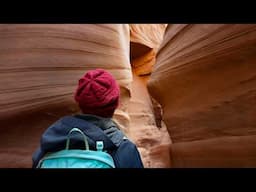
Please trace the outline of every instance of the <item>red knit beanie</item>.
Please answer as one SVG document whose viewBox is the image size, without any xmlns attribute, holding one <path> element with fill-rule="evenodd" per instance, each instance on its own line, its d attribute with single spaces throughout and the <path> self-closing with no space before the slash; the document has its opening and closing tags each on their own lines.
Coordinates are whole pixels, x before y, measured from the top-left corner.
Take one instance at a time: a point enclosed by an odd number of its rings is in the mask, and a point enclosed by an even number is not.
<svg viewBox="0 0 256 192">
<path fill-rule="evenodd" d="M 112 117 L 116 108 L 118 107 L 119 101 L 120 90 L 118 84 L 112 75 L 108 72 L 102 69 L 89 70 L 78 82 L 78 87 L 75 94 L 75 99 L 83 113 L 96 115 L 104 117 Z"/>
</svg>

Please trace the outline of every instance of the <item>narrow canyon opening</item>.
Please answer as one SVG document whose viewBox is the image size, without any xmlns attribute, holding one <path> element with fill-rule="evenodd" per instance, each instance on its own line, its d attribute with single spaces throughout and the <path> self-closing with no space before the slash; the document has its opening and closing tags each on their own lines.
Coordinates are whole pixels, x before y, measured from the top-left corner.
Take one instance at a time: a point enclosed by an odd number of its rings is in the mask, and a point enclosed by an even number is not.
<svg viewBox="0 0 256 192">
<path fill-rule="evenodd" d="M 142 157 L 143 161 L 145 167 L 164 168 L 171 167 L 170 152 L 170 144 L 171 142 L 165 125 L 162 119 L 162 109 L 160 104 L 149 95 L 147 88 L 147 84 L 151 73 L 152 67 L 155 63 L 155 54 L 154 49 L 140 43 L 130 42 L 130 56 L 133 75 L 133 78 L 131 90 L 131 99 L 129 105 L 128 111 L 130 116 L 131 121 L 130 126 L 130 136 L 138 147 Z"/>
<path fill-rule="evenodd" d="M 46 128 L 61 117 L 78 113 L 79 109 L 73 98 L 78 78 L 88 70 L 98 68 L 106 69 L 115 76 L 120 86 L 121 94 L 120 104 L 113 117 L 120 127 L 130 139 L 136 143 L 141 154 L 145 168 L 200 167 L 256 167 L 256 161 L 256 88 L 256 72 L 255 68 L 256 54 L 256 24 L 129 24 L 0 24 L 0 72 L 1 76 L 0 89 L 0 168 L 30 168 L 32 164 L 32 155 L 40 143 L 40 137 Z"/>
</svg>

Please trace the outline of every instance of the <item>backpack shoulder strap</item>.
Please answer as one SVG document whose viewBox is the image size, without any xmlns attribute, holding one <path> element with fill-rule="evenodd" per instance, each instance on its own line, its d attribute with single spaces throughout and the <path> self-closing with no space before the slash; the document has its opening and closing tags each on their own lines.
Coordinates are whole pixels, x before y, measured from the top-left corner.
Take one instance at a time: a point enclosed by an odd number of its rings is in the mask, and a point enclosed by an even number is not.
<svg viewBox="0 0 256 192">
<path fill-rule="evenodd" d="M 68 117 L 63 118 L 63 123 L 67 124 L 65 125 L 70 125 L 70 127 L 77 127 L 81 129 L 85 134 L 86 135 L 94 141 L 103 141 L 104 143 L 104 147 L 107 149 L 111 149 L 116 148 L 116 146 L 111 140 L 104 132 L 104 131 L 92 123 L 89 122 L 75 117 L 70 116 L 66 116 Z"/>
</svg>

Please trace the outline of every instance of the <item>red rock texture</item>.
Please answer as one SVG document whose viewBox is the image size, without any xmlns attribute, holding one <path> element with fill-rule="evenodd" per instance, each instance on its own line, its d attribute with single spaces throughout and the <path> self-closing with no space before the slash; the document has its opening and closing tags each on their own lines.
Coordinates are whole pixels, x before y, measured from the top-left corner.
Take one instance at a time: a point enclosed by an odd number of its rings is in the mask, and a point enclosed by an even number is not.
<svg viewBox="0 0 256 192">
<path fill-rule="evenodd" d="M 169 137 L 165 126 L 162 120 L 161 108 L 157 102 L 153 100 L 146 89 L 146 85 L 153 66 L 155 62 L 156 53 L 161 43 L 166 26 L 167 25 L 162 24 L 130 24 L 130 37 L 131 41 L 130 46 L 130 53 L 131 63 L 133 70 L 133 80 L 131 88 L 131 98 L 128 110 L 130 117 L 130 128 L 129 130 L 130 136 L 137 145 L 139 147 L 145 167 L 162 168 L 171 166 L 170 153 L 170 147 L 171 141 Z"/>
<path fill-rule="evenodd" d="M 199 140 L 188 142 L 178 142 L 171 145 L 171 157 L 172 167 L 187 168 L 193 167 L 198 168 L 235 168 L 252 168 L 256 167 L 256 135 L 250 135 L 248 136 L 230 136 L 218 137 L 210 139 Z"/>
<path fill-rule="evenodd" d="M 162 41 L 164 33 L 166 28 L 166 24 L 131 24 L 130 26 L 130 30 L 131 52 L 131 63 L 133 67 L 135 74 L 140 75 L 148 75 L 151 73 L 152 67 L 155 63 L 155 59 L 157 51 Z"/>
<path fill-rule="evenodd" d="M 256 167 L 255 118 L 256 112 L 256 70 L 254 64 L 256 60 L 256 24 L 227 24 L 167 25 L 138 25 L 134 24 L 78 25 L 63 24 L 53 25 L 26 24 L 22 25 L 1 25 L 0 27 L 0 72 L 1 76 L 0 89 L 0 167 L 31 167 L 31 155 L 39 144 L 41 135 L 46 128 L 60 117 L 78 112 L 78 108 L 74 102 L 73 96 L 78 78 L 89 69 L 102 68 L 109 70 L 117 79 L 121 88 L 121 104 L 113 117 L 129 137 L 138 145 L 145 167 Z"/>
<path fill-rule="evenodd" d="M 0 114 L 1 128 L 0 167 L 31 167 L 31 155 L 39 144 L 42 132 L 52 123 L 62 116 L 78 112 L 78 108 L 74 101 L 73 96 L 78 80 L 86 71 L 95 68 L 102 68 L 106 69 L 115 76 L 119 83 L 121 88 L 121 103 L 115 115 L 115 119 L 122 124 L 127 123 L 127 109 L 130 96 L 130 86 L 132 79 L 131 65 L 129 59 L 129 25 L 124 24 L 108 25 L 88 25 L 60 24 L 56 25 L 40 24 L 5 25 L 1 24 L 0 29 L 0 72 L 1 76 L 0 87 Z"/>
<path fill-rule="evenodd" d="M 154 113 L 154 108 L 149 94 L 146 87 L 147 82 L 149 77 L 147 76 L 141 77 L 135 74 L 135 71 L 133 74 L 133 80 L 131 88 L 131 99 L 129 105 L 128 110 L 130 117 L 130 122 L 129 136 L 137 145 L 142 157 L 143 163 L 145 167 L 154 168 L 165 168 L 171 166 L 170 153 L 170 146 L 171 142 L 166 127 L 162 121 L 159 122 L 162 123 L 161 128 L 157 126 L 157 122 Z"/>
<path fill-rule="evenodd" d="M 256 133 L 256 110 L 255 106 L 256 102 L 256 69 L 255 65 L 256 59 L 256 24 L 199 24 L 181 25 L 177 24 L 175 25 L 168 25 L 163 41 L 157 54 L 156 61 L 148 85 L 149 92 L 161 105 L 163 109 L 163 119 L 166 124 L 169 134 L 173 143 L 171 152 L 172 164 L 173 167 L 256 167 L 256 145 L 254 136 Z"/>
<path fill-rule="evenodd" d="M 1 24 L 0 29 L 0 72 L 1 76 L 0 89 L 0 120 L 1 124 L 0 131 L 0 167 L 31 167 L 31 159 L 33 153 L 39 145 L 41 135 L 48 126 L 61 117 L 79 112 L 78 108 L 74 101 L 73 96 L 78 80 L 87 70 L 98 68 L 105 68 L 116 77 L 121 89 L 121 102 L 115 113 L 114 118 L 121 128 L 138 146 L 142 156 L 145 167 L 170 167 L 170 139 L 161 118 L 157 104 L 152 105 L 150 97 L 147 92 L 145 79 L 132 74 L 130 58 L 139 58 L 136 63 L 141 66 L 139 70 L 141 74 L 148 74 L 151 69 L 146 66 L 147 62 L 143 63 L 144 53 L 151 56 L 151 65 L 155 58 L 155 53 L 162 37 L 165 25 L 152 25 L 104 24 L 91 25 L 61 24 L 56 25 L 40 24 L 5 25 Z M 131 43 L 132 54 L 130 54 L 130 37 L 135 44 Z M 156 123 L 163 125 L 160 130 Z"/>
<path fill-rule="evenodd" d="M 128 89 L 132 79 L 129 57 L 129 30 L 128 25 L 44 25 L 27 24 L 25 25 L 0 25 L 1 42 L 0 46 L 1 80 L 1 90 L 0 105 L 3 106 L 0 110 L 0 118 L 7 116 L 22 113 L 42 106 L 60 103 L 64 101 L 67 102 L 74 99 L 71 96 L 73 93 L 79 77 L 88 70 L 94 68 L 104 68 L 110 71 L 117 79 L 122 88 Z"/>
<path fill-rule="evenodd" d="M 162 42 L 163 37 L 165 30 L 167 26 L 166 24 L 130 24 L 130 41 L 136 43 L 143 45 L 150 48 L 155 49 L 157 50 Z"/>
</svg>

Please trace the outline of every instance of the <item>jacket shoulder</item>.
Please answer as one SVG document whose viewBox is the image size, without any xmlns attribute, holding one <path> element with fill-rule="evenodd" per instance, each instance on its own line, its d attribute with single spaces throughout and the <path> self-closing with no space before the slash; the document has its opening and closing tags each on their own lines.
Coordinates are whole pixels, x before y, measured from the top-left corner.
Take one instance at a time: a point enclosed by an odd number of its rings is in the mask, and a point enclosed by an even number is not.
<svg viewBox="0 0 256 192">
<path fill-rule="evenodd" d="M 143 164 L 141 159 L 140 154 L 135 144 L 129 140 L 128 139 L 124 139 L 120 144 L 116 151 L 112 155 L 115 162 L 116 167 L 119 168 L 143 168 Z"/>
</svg>

